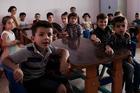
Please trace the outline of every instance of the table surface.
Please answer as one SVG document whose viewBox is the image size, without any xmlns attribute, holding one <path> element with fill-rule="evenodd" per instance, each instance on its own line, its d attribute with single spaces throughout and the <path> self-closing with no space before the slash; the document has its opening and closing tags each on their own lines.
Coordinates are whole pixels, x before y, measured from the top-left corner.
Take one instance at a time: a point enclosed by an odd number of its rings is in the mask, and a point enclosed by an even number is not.
<svg viewBox="0 0 140 93">
<path fill-rule="evenodd" d="M 55 47 L 65 48 L 69 50 L 70 54 L 70 63 L 75 64 L 86 65 L 99 64 L 103 63 L 107 63 L 112 60 L 113 57 L 114 59 L 114 56 L 109 56 L 105 53 L 105 49 L 104 45 L 101 44 L 97 45 L 93 44 L 93 42 L 91 40 L 84 38 L 81 37 L 74 40 L 69 38 L 67 38 L 59 39 L 53 42 L 52 45 L 57 46 Z M 124 55 L 121 53 L 127 53 L 125 52 L 120 51 L 122 52 L 120 53 L 117 53 L 118 56 L 116 57 L 120 57 L 120 55 Z"/>
</svg>

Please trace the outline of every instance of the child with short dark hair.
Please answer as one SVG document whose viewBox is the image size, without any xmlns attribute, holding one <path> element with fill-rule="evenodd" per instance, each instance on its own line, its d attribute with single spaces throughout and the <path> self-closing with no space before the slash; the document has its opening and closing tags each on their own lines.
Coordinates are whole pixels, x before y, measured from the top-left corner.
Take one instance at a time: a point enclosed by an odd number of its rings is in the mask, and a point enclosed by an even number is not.
<svg viewBox="0 0 140 93">
<path fill-rule="evenodd" d="M 121 49 L 128 49 L 129 52 L 130 48 L 130 43 L 131 43 L 130 39 L 130 35 L 126 32 L 127 30 L 127 23 L 128 25 L 126 18 L 121 16 L 120 16 L 113 18 L 113 29 L 115 32 L 116 33 L 112 34 L 106 46 L 106 51 L 104 51 L 108 54 L 112 54 L 116 52 L 117 51 L 121 51 Z M 138 91 L 140 90 L 139 88 L 140 84 L 140 64 L 139 64 L 132 58 L 131 53 L 130 51 L 130 54 L 127 59 L 124 59 L 123 66 L 124 73 L 123 77 L 124 75 L 125 87 L 126 93 L 133 93 L 133 91 L 134 91 L 136 92 L 134 93 L 138 93 L 136 91 Z M 134 76 L 134 84 L 133 81 L 133 74 Z M 131 62 L 128 62 L 129 61 Z M 133 89 L 134 87 L 134 90 Z"/>
<path fill-rule="evenodd" d="M 92 33 L 91 40 L 95 43 L 101 43 L 106 44 L 106 43 L 110 37 L 112 33 L 112 31 L 108 26 L 108 19 L 107 15 L 106 15 L 102 13 L 101 12 L 98 16 L 97 14 L 97 27 Z"/>
<path fill-rule="evenodd" d="M 40 19 L 41 15 L 38 13 L 36 13 L 34 17 L 35 19 L 34 21 L 33 19 L 33 24 L 39 21 L 40 21 Z"/>
<path fill-rule="evenodd" d="M 73 7 L 70 7 L 70 13 L 76 13 L 78 15 L 78 14 L 77 13 L 76 11 L 77 11 L 76 7 L 75 6 L 71 6 Z M 80 17 L 78 16 L 78 22 L 77 20 L 78 24 L 80 24 Z"/>
<path fill-rule="evenodd" d="M 25 12 L 21 12 L 19 15 L 20 20 L 19 25 L 20 29 L 22 29 L 22 30 L 28 27 L 26 26 L 28 25 L 25 19 L 26 19 L 26 13 Z"/>
<path fill-rule="evenodd" d="M 66 86 L 68 82 L 67 79 L 60 76 L 58 76 L 56 77 L 47 73 L 47 68 L 49 61 L 49 56 L 52 54 L 57 54 L 60 56 L 59 61 L 60 66 L 59 71 L 64 74 L 69 70 L 67 60 L 69 56 L 69 54 L 68 50 L 59 48 L 54 48 L 56 47 L 52 46 L 51 45 L 53 34 L 53 32 L 52 25 L 46 21 L 38 21 L 37 23 L 33 24 L 32 29 L 32 37 L 33 43 L 30 44 L 26 47 L 17 52 L 12 55 L 9 56 L 3 60 L 3 64 L 12 69 L 13 71 L 14 79 L 18 82 L 23 82 L 24 87 L 27 89 L 28 93 L 65 93 L 70 92 L 66 90 Z M 19 66 L 20 64 L 20 68 Z"/>
<path fill-rule="evenodd" d="M 108 26 L 112 28 L 112 24 L 113 14 L 111 13 L 109 13 L 107 14 L 108 18 Z"/>
<path fill-rule="evenodd" d="M 140 25 L 140 17 L 139 13 L 135 13 L 135 20 L 133 20 L 133 22 L 135 26 L 135 27 L 139 27 Z"/>
<path fill-rule="evenodd" d="M 66 29 L 66 27 L 68 23 L 68 14 L 69 13 L 65 12 L 61 15 L 62 25 L 62 31 L 65 31 Z"/>
<path fill-rule="evenodd" d="M 68 16 L 68 23 L 66 29 L 66 31 L 68 35 L 71 39 L 76 39 L 80 37 L 81 35 L 81 28 L 79 24 L 77 23 L 78 19 L 78 15 L 75 13 L 70 13 Z"/>
<path fill-rule="evenodd" d="M 53 40 L 57 40 L 56 39 L 61 37 L 62 29 L 60 25 L 58 23 L 54 22 L 54 14 L 52 12 L 48 12 L 46 16 L 47 16 L 47 18 L 48 22 L 52 25 L 53 29 L 53 33 L 54 37 L 53 35 Z"/>
</svg>

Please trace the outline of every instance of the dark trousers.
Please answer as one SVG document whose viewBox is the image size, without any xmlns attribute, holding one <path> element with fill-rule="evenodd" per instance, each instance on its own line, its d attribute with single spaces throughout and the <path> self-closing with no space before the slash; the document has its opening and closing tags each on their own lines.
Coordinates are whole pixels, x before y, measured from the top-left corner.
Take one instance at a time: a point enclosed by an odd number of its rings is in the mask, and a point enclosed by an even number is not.
<svg viewBox="0 0 140 93">
<path fill-rule="evenodd" d="M 134 78 L 133 82 L 134 80 L 133 87 L 134 85 L 134 90 L 140 90 L 140 64 L 134 59 L 133 59 L 134 73 Z"/>
<path fill-rule="evenodd" d="M 125 85 L 125 89 L 126 93 L 133 93 L 133 81 L 134 69 L 133 65 L 127 62 L 124 62 L 123 65 L 123 73 L 124 71 L 123 77 Z"/>
<path fill-rule="evenodd" d="M 24 86 L 26 89 L 28 93 L 56 93 L 57 90 L 60 84 L 62 84 L 67 85 L 68 81 L 65 77 L 61 76 L 49 76 L 45 75 L 39 78 L 34 79 L 27 81 L 23 82 Z"/>
</svg>

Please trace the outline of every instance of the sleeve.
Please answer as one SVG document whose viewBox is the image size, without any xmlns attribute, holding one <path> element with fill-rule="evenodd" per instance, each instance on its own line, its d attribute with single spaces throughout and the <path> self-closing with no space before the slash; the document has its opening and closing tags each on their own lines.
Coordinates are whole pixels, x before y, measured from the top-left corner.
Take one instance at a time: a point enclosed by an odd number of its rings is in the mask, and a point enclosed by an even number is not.
<svg viewBox="0 0 140 93">
<path fill-rule="evenodd" d="M 78 31 L 78 35 L 79 37 L 82 33 L 82 30 L 80 25 L 79 24 L 77 29 Z"/>
<path fill-rule="evenodd" d="M 131 44 L 132 42 L 130 38 L 128 38 L 126 42 L 127 42 L 127 49 L 131 50 L 132 49 Z"/>
<path fill-rule="evenodd" d="M 106 45 L 108 45 L 113 48 L 113 43 L 115 40 L 114 36 L 112 34 L 108 40 L 107 39 Z"/>
<path fill-rule="evenodd" d="M 95 34 L 96 36 L 98 32 L 99 31 L 95 30 L 91 32 L 91 35 Z"/>
<path fill-rule="evenodd" d="M 29 55 L 29 51 L 26 50 L 28 49 L 20 49 L 20 50 L 16 52 L 11 55 L 9 55 L 9 57 L 12 61 L 13 63 L 18 64 L 22 63 L 23 62 L 27 61 Z"/>
<path fill-rule="evenodd" d="M 67 23 L 65 31 L 67 31 L 67 33 L 69 29 L 69 25 Z"/>
<path fill-rule="evenodd" d="M 62 32 L 62 27 L 57 23 L 53 23 L 53 27 L 59 32 Z"/>
</svg>

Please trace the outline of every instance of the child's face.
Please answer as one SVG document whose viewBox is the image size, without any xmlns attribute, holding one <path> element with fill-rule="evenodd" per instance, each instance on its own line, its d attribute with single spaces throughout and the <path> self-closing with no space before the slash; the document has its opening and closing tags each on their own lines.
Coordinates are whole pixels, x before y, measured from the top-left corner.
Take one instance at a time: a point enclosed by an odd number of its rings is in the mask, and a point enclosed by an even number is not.
<svg viewBox="0 0 140 93">
<path fill-rule="evenodd" d="M 21 15 L 20 18 L 21 21 L 24 21 L 26 17 L 25 15 Z"/>
<path fill-rule="evenodd" d="M 35 19 L 38 20 L 40 20 L 40 15 L 35 15 Z"/>
<path fill-rule="evenodd" d="M 47 48 L 48 46 L 48 44 L 49 46 L 52 41 L 53 35 L 53 29 L 52 28 L 38 27 L 36 32 L 34 37 L 33 35 L 32 38 L 32 39 L 34 43 L 37 43 L 35 44 L 42 48 Z"/>
<path fill-rule="evenodd" d="M 83 21 L 89 21 L 89 19 L 90 19 L 88 15 L 85 15 L 83 19 L 85 20 Z"/>
<path fill-rule="evenodd" d="M 10 19 L 6 22 L 6 23 L 4 27 L 5 27 L 5 30 L 12 30 L 14 27 L 14 22 L 12 18 Z"/>
<path fill-rule="evenodd" d="M 108 21 L 107 17 L 106 19 L 98 19 L 97 22 L 97 26 L 102 29 L 104 30 L 107 26 L 108 22 Z"/>
<path fill-rule="evenodd" d="M 48 16 L 47 20 L 48 18 L 48 22 L 52 23 L 54 19 L 54 16 L 53 15 L 49 15 L 51 16 Z"/>
<path fill-rule="evenodd" d="M 14 7 L 11 11 L 11 15 L 15 15 L 17 11 L 16 7 L 15 9 Z"/>
<path fill-rule="evenodd" d="M 113 29 L 115 32 L 116 33 L 122 35 L 127 31 L 127 21 L 123 21 L 125 22 L 117 22 L 113 28 Z"/>
<path fill-rule="evenodd" d="M 110 15 L 109 17 L 108 15 L 108 20 L 110 20 L 110 22 L 113 18 L 114 17 Z"/>
<path fill-rule="evenodd" d="M 62 16 L 61 19 L 63 24 L 67 24 L 68 23 L 68 19 L 67 16 Z"/>
<path fill-rule="evenodd" d="M 74 24 L 76 24 L 78 20 L 77 17 L 72 17 L 74 16 L 70 17 L 69 22 L 69 23 Z"/>
<path fill-rule="evenodd" d="M 139 15 L 135 15 L 135 19 L 139 19 Z"/>
<path fill-rule="evenodd" d="M 76 8 L 72 8 L 70 11 L 72 12 L 70 13 L 75 13 L 76 12 Z"/>
</svg>

